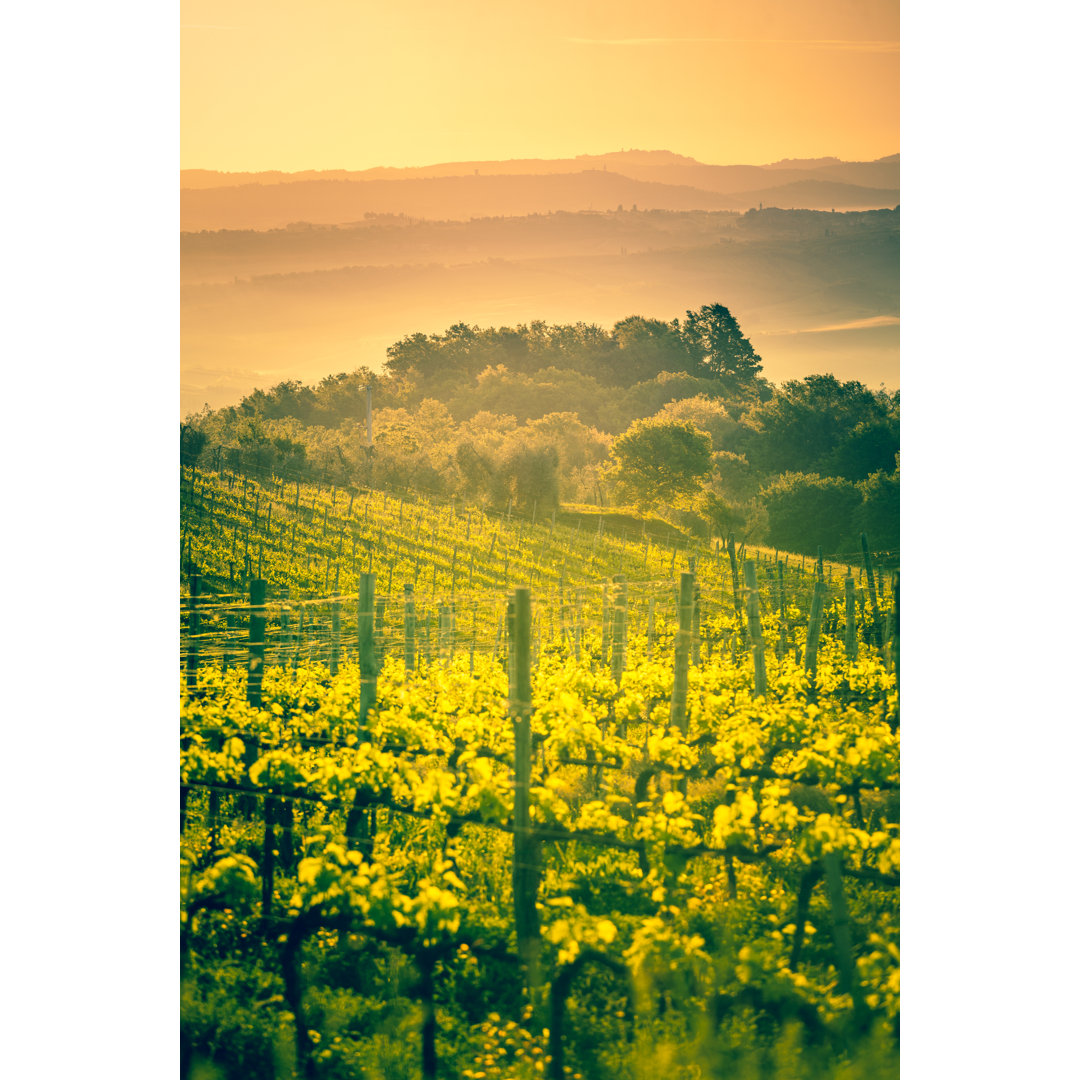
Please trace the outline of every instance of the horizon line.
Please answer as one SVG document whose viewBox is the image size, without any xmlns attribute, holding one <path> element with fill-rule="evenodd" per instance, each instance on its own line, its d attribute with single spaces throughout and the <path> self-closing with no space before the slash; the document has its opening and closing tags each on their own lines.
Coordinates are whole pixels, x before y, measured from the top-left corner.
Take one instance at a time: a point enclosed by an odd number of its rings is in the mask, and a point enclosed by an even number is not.
<svg viewBox="0 0 1080 1080">
<path fill-rule="evenodd" d="M 235 174 L 276 172 L 287 174 L 302 172 L 365 172 L 384 169 L 405 171 L 460 164 L 497 164 L 536 161 L 541 162 L 576 161 L 583 158 L 602 158 L 631 153 L 668 154 L 687 159 L 697 165 L 722 168 L 737 167 L 766 168 L 771 165 L 779 165 L 789 161 L 808 161 L 833 160 L 843 164 L 873 164 L 901 154 L 899 150 L 875 158 L 857 159 L 845 159 L 832 154 L 805 155 L 793 157 L 785 157 L 761 163 L 738 161 L 722 163 L 704 161 L 679 152 L 663 149 L 644 149 L 632 148 L 628 150 L 608 151 L 597 153 L 586 152 L 571 156 L 551 157 L 464 158 L 451 160 L 431 161 L 417 165 L 391 165 L 381 164 L 356 168 L 343 165 L 323 166 L 307 166 L 302 168 L 286 169 L 274 166 L 259 168 L 224 169 L 201 165 L 180 166 L 180 171 L 200 171 Z"/>
</svg>

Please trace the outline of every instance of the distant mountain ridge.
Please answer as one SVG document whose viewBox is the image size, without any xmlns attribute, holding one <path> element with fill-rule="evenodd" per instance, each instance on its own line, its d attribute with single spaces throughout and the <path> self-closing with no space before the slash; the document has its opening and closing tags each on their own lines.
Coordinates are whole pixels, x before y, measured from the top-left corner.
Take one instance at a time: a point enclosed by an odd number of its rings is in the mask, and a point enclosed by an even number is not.
<svg viewBox="0 0 1080 1080">
<path fill-rule="evenodd" d="M 899 155 L 873 162 L 843 162 L 831 157 L 796 163 L 805 167 L 707 165 L 668 151 L 629 151 L 570 159 L 448 163 L 409 169 L 313 170 L 296 173 L 221 173 L 205 170 L 184 170 L 181 174 L 181 230 L 279 229 L 297 221 L 325 225 L 361 220 L 366 215 L 392 213 L 433 220 L 467 220 L 471 218 L 622 209 L 657 210 L 745 210 L 759 206 L 829 210 L 861 210 L 893 207 L 899 203 Z"/>
<path fill-rule="evenodd" d="M 783 172 L 792 174 L 781 179 L 773 175 L 770 184 L 808 178 L 808 174 L 824 169 L 832 171 L 868 171 L 867 167 L 876 167 L 885 177 L 875 181 L 876 186 L 899 187 L 899 154 L 869 162 L 846 162 L 834 157 L 811 159 L 788 159 L 764 165 L 709 165 L 687 156 L 664 150 L 651 151 L 631 150 L 562 159 L 519 159 L 452 162 L 412 167 L 379 166 L 364 170 L 329 169 L 325 170 L 235 172 L 201 169 L 181 170 L 181 189 L 196 189 L 253 184 L 265 185 L 320 180 L 360 181 L 479 175 L 544 175 L 599 170 L 617 172 L 632 179 L 659 180 L 661 176 L 655 174 L 672 170 L 690 170 L 694 175 L 711 177 L 713 182 L 690 181 L 688 172 L 679 180 L 668 181 L 718 191 L 734 192 L 757 183 L 758 174 Z"/>
</svg>

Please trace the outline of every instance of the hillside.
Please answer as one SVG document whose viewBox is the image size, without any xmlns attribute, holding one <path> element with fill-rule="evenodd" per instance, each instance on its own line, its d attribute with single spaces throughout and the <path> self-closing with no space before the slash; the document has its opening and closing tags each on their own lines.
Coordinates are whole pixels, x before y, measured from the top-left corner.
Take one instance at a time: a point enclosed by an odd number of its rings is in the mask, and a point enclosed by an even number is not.
<svg viewBox="0 0 1080 1080">
<path fill-rule="evenodd" d="M 402 213 L 411 217 L 460 220 L 481 216 L 516 216 L 563 211 L 614 210 L 619 206 L 672 210 L 731 209 L 731 199 L 687 186 L 635 180 L 615 173 L 593 170 L 569 174 L 423 177 L 403 180 L 307 180 L 267 185 L 254 184 L 181 191 L 181 228 L 186 231 L 228 228 L 280 228 L 296 220 L 326 225 L 356 220 L 369 213 Z"/>
<path fill-rule="evenodd" d="M 202 169 L 181 171 L 181 220 L 184 231 L 282 228 L 291 223 L 339 224 L 373 214 L 397 214 L 430 219 L 465 220 L 474 217 L 610 210 L 634 206 L 644 210 L 745 210 L 754 205 L 839 210 L 893 207 L 899 202 L 900 156 L 873 162 L 845 162 L 829 158 L 808 162 L 782 162 L 772 166 L 710 165 L 664 151 L 630 151 L 557 160 L 459 162 L 412 168 L 376 168 L 365 170 L 309 170 L 298 172 L 223 173 Z"/>
<path fill-rule="evenodd" d="M 252 577 L 263 578 L 274 595 L 324 598 L 356 592 L 359 573 L 375 573 L 377 593 L 395 593 L 408 581 L 425 604 L 489 594 L 494 604 L 513 583 L 523 583 L 540 593 L 593 586 L 618 574 L 637 584 L 670 579 L 693 556 L 700 582 L 717 596 L 731 596 L 731 558 L 722 541 L 699 540 L 657 518 L 643 518 L 626 511 L 584 513 L 574 509 L 537 520 L 529 508 L 493 508 L 434 498 L 421 492 L 308 483 L 248 468 L 238 469 L 185 467 L 181 480 L 181 579 L 186 581 L 192 567 L 198 567 L 203 595 L 240 592 Z M 796 602 L 794 577 L 814 568 L 812 558 L 737 542 L 735 556 L 790 564 L 794 581 L 789 597 Z M 859 574 L 856 552 L 848 562 L 824 561 L 826 581 L 838 583 L 850 565 Z"/>
<path fill-rule="evenodd" d="M 699 188 L 705 191 L 728 193 L 779 186 L 806 179 L 832 180 L 854 185 L 898 189 L 900 185 L 900 160 L 898 154 L 872 162 L 846 162 L 836 158 L 789 160 L 763 165 L 710 165 L 667 151 L 627 151 L 562 159 L 529 159 L 450 162 L 411 168 L 376 167 L 364 170 L 306 170 L 290 173 L 278 171 L 228 173 L 205 169 L 181 170 L 181 188 L 196 190 L 252 184 L 269 185 L 324 180 L 363 182 L 374 180 L 397 180 L 448 177 L 572 174 L 593 170 L 610 171 L 627 178 Z"/>
</svg>

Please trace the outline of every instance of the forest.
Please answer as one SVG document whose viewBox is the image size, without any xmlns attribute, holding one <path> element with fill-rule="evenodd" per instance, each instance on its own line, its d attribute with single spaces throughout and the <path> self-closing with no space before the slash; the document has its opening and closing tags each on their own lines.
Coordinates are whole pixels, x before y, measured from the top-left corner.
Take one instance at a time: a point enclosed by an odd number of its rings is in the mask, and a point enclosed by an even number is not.
<svg viewBox="0 0 1080 1080">
<path fill-rule="evenodd" d="M 553 509 L 597 508 L 657 516 L 694 537 L 735 534 L 743 541 L 811 554 L 853 552 L 864 532 L 875 551 L 899 549 L 899 393 L 820 373 L 774 385 L 762 376 L 762 360 L 727 307 L 713 302 L 669 321 L 628 315 L 609 330 L 594 324 L 550 325 L 542 321 L 494 328 L 456 323 L 440 334 L 412 333 L 391 345 L 381 374 L 364 367 L 328 376 L 312 386 L 293 379 L 250 393 L 236 406 L 190 414 L 181 426 L 181 456 L 186 464 L 226 465 L 284 477 L 409 492 L 550 516 Z M 373 404 L 371 446 L 366 435 L 368 390 Z"/>
</svg>

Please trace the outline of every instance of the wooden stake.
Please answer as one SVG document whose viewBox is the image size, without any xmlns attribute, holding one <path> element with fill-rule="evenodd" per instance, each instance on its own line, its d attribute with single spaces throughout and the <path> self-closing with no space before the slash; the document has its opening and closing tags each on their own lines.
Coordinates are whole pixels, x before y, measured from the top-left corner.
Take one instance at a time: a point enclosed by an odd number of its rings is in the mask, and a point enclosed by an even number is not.
<svg viewBox="0 0 1080 1080">
<path fill-rule="evenodd" d="M 822 618 L 825 588 L 824 582 L 817 580 L 815 584 L 811 607 L 806 641 L 805 668 L 811 675 L 812 679 L 816 679 L 817 654 Z"/>
<path fill-rule="evenodd" d="M 767 685 L 764 644 L 761 625 L 759 599 L 755 563 L 751 560 L 747 560 L 744 565 L 745 581 L 748 589 L 747 606 L 749 632 L 753 653 L 755 675 L 754 682 L 754 696 L 764 696 L 767 692 Z"/>
<path fill-rule="evenodd" d="M 198 608 L 200 588 L 200 581 L 199 574 L 193 570 L 189 574 L 189 614 L 188 643 L 186 665 L 186 676 L 188 693 L 193 693 L 197 687 L 197 676 L 199 664 L 199 645 L 197 640 L 199 631 L 199 615 Z"/>
<path fill-rule="evenodd" d="M 331 618 L 329 670 L 331 676 L 336 676 L 339 664 L 340 618 L 340 602 L 335 599 L 331 605 Z"/>
<path fill-rule="evenodd" d="M 844 580 L 845 594 L 845 651 L 847 659 L 851 662 L 855 662 L 858 657 L 858 642 L 855 624 L 855 593 L 854 580 L 849 570 Z"/>
<path fill-rule="evenodd" d="M 867 585 L 870 597 L 874 624 L 874 633 L 876 645 L 881 648 L 883 644 L 883 639 L 877 593 L 868 545 L 868 540 L 866 534 L 862 533 L 860 539 L 863 553 Z"/>
<path fill-rule="evenodd" d="M 677 728 L 685 736 L 687 732 L 687 714 L 688 674 L 692 632 L 692 619 L 694 575 L 688 572 L 683 572 L 680 577 L 679 600 L 679 628 L 676 636 L 674 657 L 675 665 L 670 717 L 672 726 Z M 679 790 L 686 794 L 686 777 L 679 781 Z"/>
<path fill-rule="evenodd" d="M 625 670 L 627 641 L 628 590 L 626 576 L 621 574 L 614 577 L 614 597 L 612 627 L 612 644 L 611 673 L 617 687 L 621 685 L 621 681 Z"/>
<path fill-rule="evenodd" d="M 250 580 L 249 597 L 251 612 L 249 622 L 249 655 L 247 689 L 247 704 L 260 709 L 262 702 L 261 694 L 264 665 L 265 643 L 265 614 L 266 582 L 258 577 Z"/>
<path fill-rule="evenodd" d="M 415 611 L 414 588 L 412 583 L 406 582 L 404 586 L 404 630 L 405 652 L 405 672 L 412 673 L 415 669 L 415 643 L 416 621 Z"/>
<path fill-rule="evenodd" d="M 537 899 L 540 876 L 541 848 L 532 836 L 529 818 L 529 795 L 531 780 L 531 606 L 529 589 L 515 589 L 513 608 L 513 662 L 511 667 L 509 709 L 514 731 L 515 748 L 514 765 L 514 855 L 512 873 L 517 951 L 524 968 L 526 990 L 534 991 L 539 984 L 540 928 L 537 912 Z"/>
<path fill-rule="evenodd" d="M 366 728 L 367 715 L 376 701 L 378 665 L 376 656 L 375 637 L 376 612 L 374 599 L 376 582 L 373 574 L 361 573 L 358 583 L 357 621 L 358 658 L 361 682 L 360 686 L 359 717 L 361 728 Z"/>
</svg>

